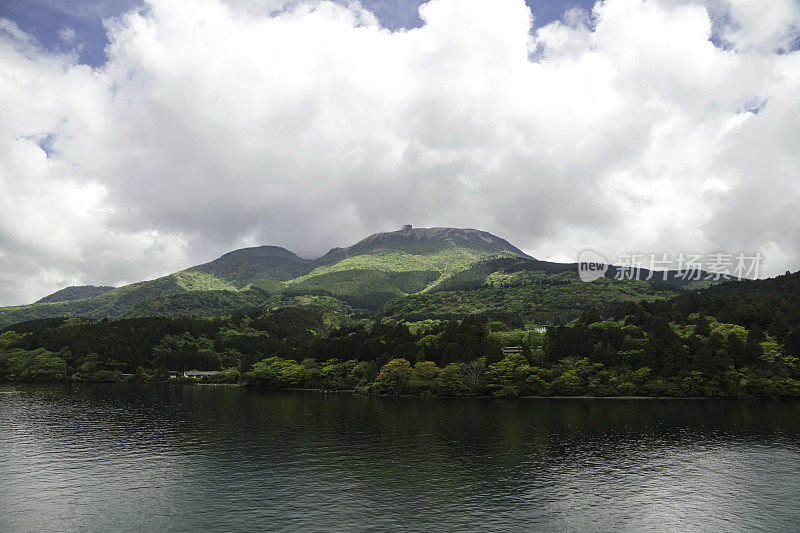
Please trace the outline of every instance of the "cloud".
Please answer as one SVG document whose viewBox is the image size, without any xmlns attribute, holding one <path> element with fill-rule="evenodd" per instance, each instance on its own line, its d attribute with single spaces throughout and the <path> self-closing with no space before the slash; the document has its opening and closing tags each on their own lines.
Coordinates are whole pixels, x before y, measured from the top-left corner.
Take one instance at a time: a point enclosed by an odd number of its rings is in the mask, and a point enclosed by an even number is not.
<svg viewBox="0 0 800 533">
<path fill-rule="evenodd" d="M 64 27 L 58 32 L 60 37 L 61 41 L 67 44 L 71 44 L 75 42 L 76 36 L 75 32 L 72 28 Z"/>
<path fill-rule="evenodd" d="M 747 0 L 718 0 L 708 2 L 710 10 L 716 14 L 719 22 L 721 39 L 735 50 L 757 50 L 769 52 L 790 50 L 797 42 L 800 31 L 800 4 L 795 0 L 773 0 L 767 5 Z"/>
<path fill-rule="evenodd" d="M 790 0 L 765 3 L 757 13 L 738 0 L 605 0 L 589 12 L 572 10 L 560 21 L 531 30 L 532 15 L 522 0 L 432 0 L 419 9 L 423 27 L 391 32 L 358 3 L 276 2 L 266 11 L 245 0 L 163 0 L 107 21 L 109 61 L 97 70 L 78 64 L 74 55 L 46 52 L 9 21 L 0 21 L 0 241 L 0 304 L 28 302 L 68 283 L 116 284 L 157 275 L 206 260 L 243 244 L 278 244 L 308 256 L 405 223 L 478 227 L 502 235 L 537 257 L 571 260 L 587 245 L 611 255 L 620 251 L 762 250 L 771 273 L 797 267 L 800 154 L 800 52 L 790 50 L 800 19 Z"/>
</svg>

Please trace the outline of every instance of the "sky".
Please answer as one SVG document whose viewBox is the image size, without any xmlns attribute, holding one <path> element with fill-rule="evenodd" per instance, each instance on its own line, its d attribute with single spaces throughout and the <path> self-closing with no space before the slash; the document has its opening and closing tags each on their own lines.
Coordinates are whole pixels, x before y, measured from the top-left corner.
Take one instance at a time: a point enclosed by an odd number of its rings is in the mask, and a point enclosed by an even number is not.
<svg viewBox="0 0 800 533">
<path fill-rule="evenodd" d="M 0 0 L 0 305 L 26 304 L 69 284 L 117 285 L 152 278 L 212 259 L 235 248 L 264 244 L 280 245 L 308 258 L 400 225 L 470 227 L 491 231 L 540 259 L 572 262 L 587 246 L 610 257 L 625 251 L 674 254 L 694 251 L 761 252 L 764 276 L 800 268 L 800 0 L 618 0 L 565 2 L 553 0 L 366 0 L 360 3 L 293 0 Z"/>
</svg>

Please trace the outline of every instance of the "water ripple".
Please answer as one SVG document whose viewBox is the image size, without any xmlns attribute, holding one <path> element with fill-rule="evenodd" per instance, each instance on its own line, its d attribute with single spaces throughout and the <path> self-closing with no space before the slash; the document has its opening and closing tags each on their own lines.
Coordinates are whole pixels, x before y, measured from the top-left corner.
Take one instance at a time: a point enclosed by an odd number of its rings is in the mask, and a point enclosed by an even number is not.
<svg viewBox="0 0 800 533">
<path fill-rule="evenodd" d="M 17 385 L 0 387 L 0 531 L 119 531 L 296 529 L 515 530 L 522 529 L 577 531 L 795 530 L 800 519 L 800 402 L 634 401 L 539 400 L 499 402 L 482 400 L 448 401 L 397 400 L 296 392 L 257 394 L 230 388 L 126 385 Z"/>
</svg>

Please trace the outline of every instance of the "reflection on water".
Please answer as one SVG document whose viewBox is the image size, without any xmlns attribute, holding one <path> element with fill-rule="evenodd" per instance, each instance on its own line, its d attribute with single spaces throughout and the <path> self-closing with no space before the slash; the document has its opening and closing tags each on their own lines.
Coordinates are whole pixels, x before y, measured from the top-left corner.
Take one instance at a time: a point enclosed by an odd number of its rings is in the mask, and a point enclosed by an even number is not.
<svg viewBox="0 0 800 533">
<path fill-rule="evenodd" d="M 247 393 L 234 387 L 118 385 L 0 385 L 0 530 L 98 530 L 364 528 L 462 529 L 631 530 L 793 530 L 800 524 L 800 402 L 684 400 L 521 400 L 517 401 L 377 399 L 351 395 L 304 392 Z"/>
</svg>

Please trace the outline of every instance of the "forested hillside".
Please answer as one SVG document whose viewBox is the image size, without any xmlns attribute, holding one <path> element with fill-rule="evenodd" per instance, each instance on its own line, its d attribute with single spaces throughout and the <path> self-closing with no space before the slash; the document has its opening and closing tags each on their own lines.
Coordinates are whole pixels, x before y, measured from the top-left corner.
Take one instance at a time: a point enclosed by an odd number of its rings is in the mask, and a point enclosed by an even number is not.
<svg viewBox="0 0 800 533">
<path fill-rule="evenodd" d="M 666 283 L 661 275 L 648 282 L 649 271 L 638 273 L 642 279 L 616 279 L 616 271 L 611 268 L 606 277 L 588 283 L 580 280 L 576 264 L 559 264 L 520 258 L 496 258 L 480 261 L 435 283 L 426 291 L 391 300 L 381 309 L 381 316 L 398 320 L 455 319 L 479 313 L 520 327 L 526 323 L 562 323 L 577 318 L 585 309 L 596 308 L 605 313 L 620 303 L 670 298 L 685 290 L 709 285 L 709 281 L 695 281 L 690 285 L 673 275 Z"/>
<path fill-rule="evenodd" d="M 746 283 L 732 282 L 662 300 L 623 302 L 603 313 L 591 306 L 576 319 L 542 333 L 505 321 L 475 315 L 456 320 L 427 319 L 411 322 L 387 318 L 377 322 L 364 319 L 340 323 L 330 319 L 339 315 L 333 309 L 284 307 L 270 311 L 258 310 L 215 318 L 156 317 L 115 320 L 58 319 L 19 324 L 0 335 L 0 379 L 31 381 L 165 381 L 168 370 L 221 370 L 209 380 L 243 383 L 251 387 L 310 387 L 359 390 L 373 394 L 470 395 L 522 396 L 527 395 L 626 395 L 738 397 L 800 397 L 800 277 L 799 273 Z M 504 354 L 502 346 L 521 346 L 520 353 Z"/>
</svg>

